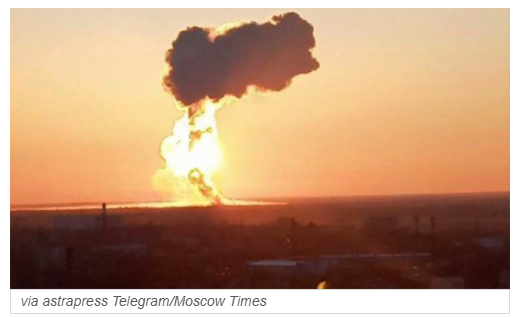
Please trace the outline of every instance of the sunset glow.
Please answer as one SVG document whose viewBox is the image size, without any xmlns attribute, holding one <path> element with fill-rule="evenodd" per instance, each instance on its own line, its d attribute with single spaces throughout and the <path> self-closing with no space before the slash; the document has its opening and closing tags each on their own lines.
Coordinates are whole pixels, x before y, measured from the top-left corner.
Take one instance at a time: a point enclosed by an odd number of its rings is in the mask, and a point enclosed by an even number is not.
<svg viewBox="0 0 519 317">
<path fill-rule="evenodd" d="M 213 28 L 212 37 L 224 33 L 246 21 L 266 22 L 287 11 L 282 9 L 180 10 L 171 9 L 123 10 L 12 10 L 11 14 L 10 107 L 11 204 L 79 202 L 197 201 L 205 204 L 187 179 L 190 171 L 197 167 L 210 187 L 233 199 L 257 199 L 267 197 L 306 197 L 510 191 L 510 10 L 449 9 L 441 10 L 384 9 L 296 10 L 298 14 L 312 23 L 316 44 L 312 52 L 320 65 L 318 70 L 294 78 L 288 88 L 276 92 L 252 93 L 215 111 L 218 105 L 209 103 L 206 114 L 194 120 L 201 131 L 210 127 L 213 133 L 203 133 L 190 152 L 186 134 L 191 132 L 188 115 L 162 85 L 165 67 L 164 55 L 181 30 L 194 26 Z M 200 179 L 198 172 L 192 172 L 192 180 Z"/>
</svg>

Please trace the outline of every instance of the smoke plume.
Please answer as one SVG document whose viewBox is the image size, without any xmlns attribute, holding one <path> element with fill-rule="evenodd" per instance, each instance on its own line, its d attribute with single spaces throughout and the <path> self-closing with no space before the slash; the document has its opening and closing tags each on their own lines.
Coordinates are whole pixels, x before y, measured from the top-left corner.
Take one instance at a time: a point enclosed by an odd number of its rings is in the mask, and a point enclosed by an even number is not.
<svg viewBox="0 0 519 317">
<path fill-rule="evenodd" d="M 272 21 L 263 24 L 251 23 L 224 25 L 225 31 L 195 27 L 188 28 L 180 33 L 166 54 L 168 70 L 163 82 L 165 87 L 182 105 L 183 116 L 176 121 L 171 135 L 165 138 L 161 146 L 161 155 L 166 163 L 166 168 L 156 173 L 155 184 L 176 184 L 180 182 L 162 179 L 164 175 L 182 179 L 182 184 L 188 182 L 205 204 L 216 205 L 234 203 L 222 195 L 210 178 L 218 166 L 221 154 L 218 144 L 215 112 L 225 101 L 217 102 L 227 96 L 241 97 L 250 89 L 264 91 L 280 91 L 289 85 L 293 77 L 316 70 L 320 65 L 312 55 L 311 50 L 315 45 L 312 26 L 294 12 L 272 17 Z"/>
<path fill-rule="evenodd" d="M 312 55 L 311 50 L 315 45 L 313 34 L 313 26 L 293 12 L 272 17 L 272 21 L 261 24 L 250 22 L 229 29 L 224 33 L 215 35 L 212 29 L 197 27 L 190 27 L 180 33 L 166 54 L 166 61 L 169 70 L 164 79 L 164 85 L 182 105 L 189 106 L 207 98 L 217 101 L 227 95 L 242 97 L 249 87 L 262 91 L 280 91 L 289 85 L 293 77 L 316 70 L 320 65 Z"/>
</svg>

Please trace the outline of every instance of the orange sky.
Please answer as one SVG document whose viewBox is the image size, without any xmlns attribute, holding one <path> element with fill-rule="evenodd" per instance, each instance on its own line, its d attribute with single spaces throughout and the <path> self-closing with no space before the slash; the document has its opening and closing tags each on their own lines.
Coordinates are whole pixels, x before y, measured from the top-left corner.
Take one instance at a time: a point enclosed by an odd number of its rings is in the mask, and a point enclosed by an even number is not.
<svg viewBox="0 0 519 317">
<path fill-rule="evenodd" d="M 313 53 L 322 65 L 316 72 L 296 77 L 291 86 L 281 92 L 253 94 L 220 110 L 217 116 L 224 159 L 214 178 L 224 194 L 232 197 L 307 196 L 492 191 L 508 191 L 510 166 L 510 25 L 508 9 L 416 10 L 295 10 L 313 25 L 317 46 Z M 173 106 L 173 99 L 161 87 L 164 54 L 179 31 L 188 26 L 215 26 L 235 20 L 267 21 L 271 16 L 288 10 L 54 10 L 11 10 L 11 204 L 112 201 L 151 201 L 163 198 L 152 187 L 152 176 L 163 164 L 158 151 L 162 139 L 170 133 L 173 122 L 182 114 Z"/>
</svg>

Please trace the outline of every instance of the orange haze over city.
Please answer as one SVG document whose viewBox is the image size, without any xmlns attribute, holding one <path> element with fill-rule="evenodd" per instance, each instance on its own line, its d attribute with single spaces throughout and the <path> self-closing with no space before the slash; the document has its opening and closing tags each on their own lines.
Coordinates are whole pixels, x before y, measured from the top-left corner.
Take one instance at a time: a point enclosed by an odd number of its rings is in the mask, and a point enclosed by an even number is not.
<svg viewBox="0 0 519 317">
<path fill-rule="evenodd" d="M 312 52 L 320 65 L 318 70 L 294 78 L 289 86 L 281 91 L 254 93 L 232 101 L 216 113 L 221 160 L 211 179 L 226 197 L 237 198 L 344 196 L 510 191 L 510 11 L 506 9 L 411 9 L 271 10 L 83 9 L 11 9 L 11 129 L 10 168 L 11 204 L 162 201 L 168 198 L 153 186 L 153 175 L 165 164 L 159 154 L 160 143 L 170 134 L 174 122 L 182 116 L 172 95 L 166 92 L 162 84 L 165 68 L 164 56 L 179 32 L 190 26 L 216 27 L 232 21 L 267 21 L 274 15 L 293 10 L 313 25 L 316 45 Z"/>
</svg>

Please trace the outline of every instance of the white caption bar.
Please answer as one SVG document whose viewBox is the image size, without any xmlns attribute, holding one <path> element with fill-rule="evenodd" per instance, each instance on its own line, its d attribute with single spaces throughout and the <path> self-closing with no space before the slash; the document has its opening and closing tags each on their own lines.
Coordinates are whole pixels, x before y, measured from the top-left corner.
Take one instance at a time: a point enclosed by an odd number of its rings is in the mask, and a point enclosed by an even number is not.
<svg viewBox="0 0 519 317">
<path fill-rule="evenodd" d="M 509 313 L 509 290 L 334 290 L 327 290 L 11 290 L 11 313 Z"/>
</svg>

